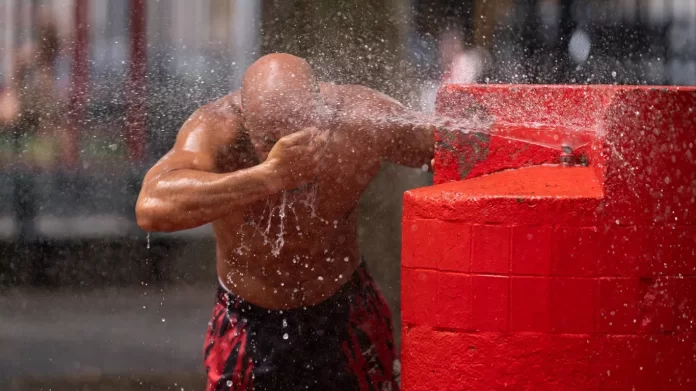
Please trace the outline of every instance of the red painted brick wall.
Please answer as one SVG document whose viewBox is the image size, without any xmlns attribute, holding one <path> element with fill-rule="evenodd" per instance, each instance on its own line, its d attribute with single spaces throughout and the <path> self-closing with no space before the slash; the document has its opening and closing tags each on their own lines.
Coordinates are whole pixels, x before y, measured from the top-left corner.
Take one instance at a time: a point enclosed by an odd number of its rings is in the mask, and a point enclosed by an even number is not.
<svg viewBox="0 0 696 391">
<path fill-rule="evenodd" d="M 402 257 L 403 390 L 696 390 L 696 193 L 696 89 L 661 89 L 625 87 L 452 86 L 442 89 L 438 104 L 440 112 L 456 115 L 458 105 L 468 104 L 473 96 L 494 115 L 497 123 L 530 121 L 549 125 L 590 124 L 596 137 L 584 151 L 590 167 L 557 167 L 557 153 L 539 146 L 540 159 L 515 159 L 515 149 L 525 145 L 512 143 L 505 146 L 514 156 L 489 162 L 485 156 L 459 158 L 459 154 L 471 152 L 465 139 L 458 145 L 436 144 L 436 176 L 440 185 L 408 192 L 404 198 Z M 459 168 L 445 163 L 466 162 L 468 171 L 461 181 Z"/>
</svg>

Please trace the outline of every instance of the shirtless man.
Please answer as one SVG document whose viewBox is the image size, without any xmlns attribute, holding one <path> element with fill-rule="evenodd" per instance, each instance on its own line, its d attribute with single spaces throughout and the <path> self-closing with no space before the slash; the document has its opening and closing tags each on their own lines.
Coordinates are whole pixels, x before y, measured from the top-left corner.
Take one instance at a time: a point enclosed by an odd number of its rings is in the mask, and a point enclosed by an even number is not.
<svg viewBox="0 0 696 391">
<path fill-rule="evenodd" d="M 358 252 L 356 207 L 360 197 L 385 160 L 412 167 L 428 166 L 433 156 L 432 127 L 410 125 L 405 118 L 417 116 L 389 97 L 362 86 L 318 83 L 305 60 L 286 54 L 271 54 L 250 65 L 243 78 L 241 90 L 201 107 L 183 124 L 173 148 L 146 175 L 136 208 L 138 224 L 147 231 L 178 231 L 212 223 L 217 241 L 217 265 L 220 287 L 205 343 L 205 363 L 209 390 L 393 390 L 399 389 L 390 312 Z"/>
</svg>

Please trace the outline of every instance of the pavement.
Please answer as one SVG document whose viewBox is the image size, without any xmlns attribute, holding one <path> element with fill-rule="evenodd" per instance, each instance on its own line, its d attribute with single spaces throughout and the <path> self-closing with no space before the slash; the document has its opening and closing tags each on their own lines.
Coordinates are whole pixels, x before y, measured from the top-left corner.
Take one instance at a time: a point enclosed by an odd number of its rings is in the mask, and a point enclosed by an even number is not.
<svg viewBox="0 0 696 391">
<path fill-rule="evenodd" d="M 214 285 L 206 286 L 199 285 L 170 288 L 137 287 L 116 288 L 88 291 L 50 291 L 31 289 L 13 289 L 0 293 L 0 390 L 59 389 L 85 390 L 98 389 L 179 389 L 183 383 L 190 385 L 197 382 L 203 387 L 202 349 L 204 336 L 214 300 Z"/>
</svg>

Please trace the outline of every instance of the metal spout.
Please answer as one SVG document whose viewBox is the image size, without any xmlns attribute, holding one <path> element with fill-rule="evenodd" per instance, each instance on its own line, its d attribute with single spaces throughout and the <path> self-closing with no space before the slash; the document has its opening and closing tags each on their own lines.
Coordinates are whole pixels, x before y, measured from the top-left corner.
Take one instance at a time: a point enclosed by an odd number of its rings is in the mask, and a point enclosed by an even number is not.
<svg viewBox="0 0 696 391">
<path fill-rule="evenodd" d="M 567 145 L 563 145 L 562 148 L 562 152 L 560 158 L 561 165 L 567 167 L 576 165 L 575 164 L 575 160 L 573 154 L 573 149 Z"/>
</svg>

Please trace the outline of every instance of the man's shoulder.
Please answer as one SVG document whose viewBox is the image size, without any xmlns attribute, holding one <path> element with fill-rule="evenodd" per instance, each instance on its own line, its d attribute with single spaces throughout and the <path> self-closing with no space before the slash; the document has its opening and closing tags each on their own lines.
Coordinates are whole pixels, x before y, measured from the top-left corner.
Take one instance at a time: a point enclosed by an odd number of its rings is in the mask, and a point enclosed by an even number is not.
<svg viewBox="0 0 696 391">
<path fill-rule="evenodd" d="M 210 128 L 223 127 L 228 129 L 232 128 L 236 128 L 241 125 L 241 114 L 239 102 L 239 97 L 238 93 L 231 93 L 214 100 L 200 107 L 189 116 L 187 122 L 194 126 L 202 126 L 206 128 Z"/>
<path fill-rule="evenodd" d="M 239 92 L 232 92 L 232 93 L 225 95 L 206 104 L 200 107 L 197 111 L 203 113 L 209 114 L 217 118 L 239 118 L 241 113 L 241 103 Z"/>
</svg>

